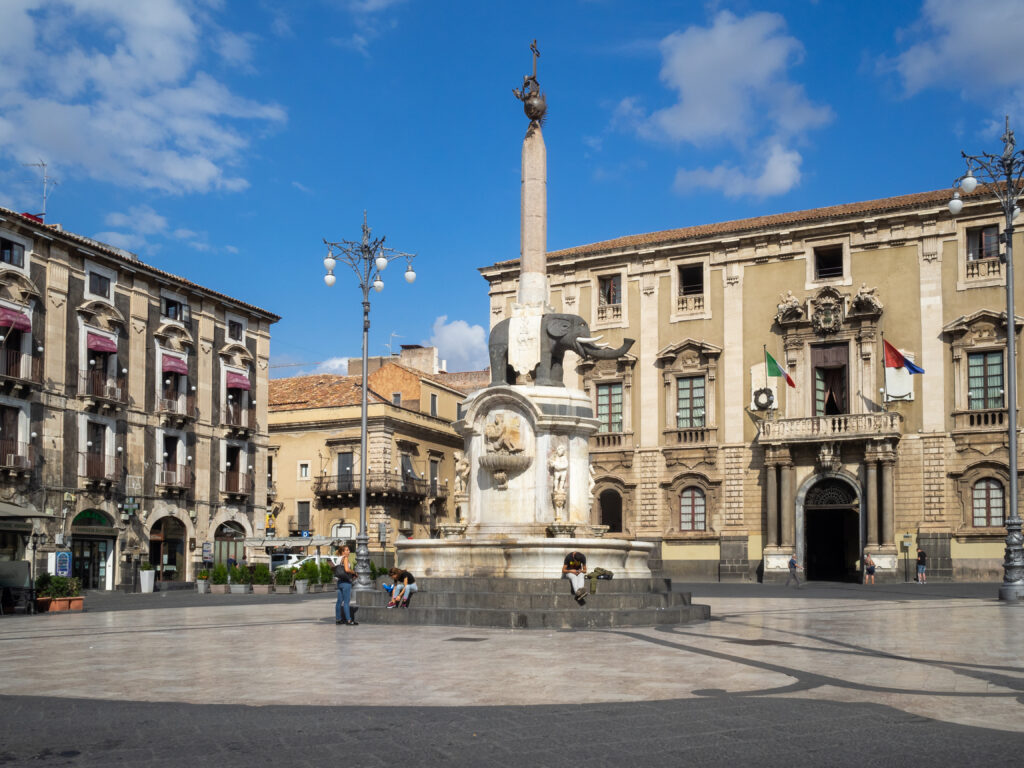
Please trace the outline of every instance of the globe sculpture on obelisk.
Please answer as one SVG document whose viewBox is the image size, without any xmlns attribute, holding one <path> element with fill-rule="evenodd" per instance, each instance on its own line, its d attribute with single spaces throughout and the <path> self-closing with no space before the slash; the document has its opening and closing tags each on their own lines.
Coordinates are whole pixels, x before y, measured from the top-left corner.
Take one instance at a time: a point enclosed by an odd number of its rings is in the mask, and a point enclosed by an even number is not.
<svg viewBox="0 0 1024 768">
<path fill-rule="evenodd" d="M 551 578 L 559 575 L 564 554 L 573 549 L 587 553 L 588 561 L 612 570 L 624 577 L 649 578 L 648 557 L 653 544 L 600 538 L 601 529 L 591 525 L 592 483 L 588 440 L 599 428 L 588 394 L 564 386 L 564 355 L 571 351 L 582 359 L 618 359 L 632 347 L 632 339 L 611 350 L 590 332 L 588 322 L 580 316 L 556 312 L 549 304 L 546 256 L 546 151 L 541 127 L 547 102 L 537 80 L 538 47 L 533 42 L 533 73 L 524 77 L 522 90 L 513 90 L 530 120 L 522 148 L 521 227 L 521 255 L 518 293 L 507 317 L 493 327 L 489 342 L 491 385 L 466 399 L 464 418 L 454 425 L 465 440 L 465 450 L 457 459 L 459 493 L 453 501 L 464 512 L 459 525 L 442 526 L 443 540 L 398 541 L 397 556 L 403 567 L 428 576 L 501 576 L 517 578 Z"/>
</svg>

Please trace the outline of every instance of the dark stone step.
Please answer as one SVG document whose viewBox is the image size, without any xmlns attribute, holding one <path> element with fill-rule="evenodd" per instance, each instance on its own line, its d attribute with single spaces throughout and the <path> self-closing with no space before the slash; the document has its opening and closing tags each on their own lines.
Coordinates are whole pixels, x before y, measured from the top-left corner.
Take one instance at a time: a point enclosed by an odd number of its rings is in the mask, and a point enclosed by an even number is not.
<svg viewBox="0 0 1024 768">
<path fill-rule="evenodd" d="M 404 625 L 418 625 L 526 629 L 598 629 L 602 628 L 673 625 L 710 619 L 710 609 L 706 606 L 692 605 L 658 609 L 654 608 L 622 610 L 592 609 L 589 605 L 567 610 L 532 610 L 514 611 L 480 608 L 435 608 L 417 607 L 389 609 L 376 606 L 362 606 L 355 610 L 355 620 L 369 624 Z"/>
<path fill-rule="evenodd" d="M 550 579 L 522 579 L 479 577 L 453 578 L 443 578 L 423 577 L 417 579 L 417 585 L 421 591 L 448 593 L 466 592 L 471 593 L 487 593 L 491 592 L 533 594 L 556 594 L 567 593 L 569 589 L 569 581 L 555 577 Z M 598 593 L 609 594 L 640 594 L 652 592 L 667 593 L 671 591 L 671 580 L 658 578 L 646 579 L 614 579 L 597 581 Z M 386 581 L 378 581 L 376 589 L 383 592 L 382 586 Z M 587 579 L 588 589 L 591 580 Z"/>
<path fill-rule="evenodd" d="M 525 610 L 564 610 L 574 608 L 577 604 L 575 597 L 566 590 L 559 594 L 537 594 L 506 592 L 448 593 L 423 590 L 412 595 L 411 605 L 421 608 L 479 608 L 514 611 Z M 588 605 L 596 608 L 612 610 L 624 610 L 671 607 L 681 607 L 688 604 L 688 595 L 680 593 L 609 593 L 600 592 L 586 597 Z M 380 595 L 360 593 L 355 599 L 358 604 L 377 607 L 386 605 L 390 595 L 381 591 Z"/>
</svg>

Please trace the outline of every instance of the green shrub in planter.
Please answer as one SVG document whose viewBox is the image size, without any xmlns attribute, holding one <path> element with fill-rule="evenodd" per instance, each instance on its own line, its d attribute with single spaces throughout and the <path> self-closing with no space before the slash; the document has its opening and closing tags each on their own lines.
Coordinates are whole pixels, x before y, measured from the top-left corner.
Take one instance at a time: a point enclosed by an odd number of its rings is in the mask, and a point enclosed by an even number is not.
<svg viewBox="0 0 1024 768">
<path fill-rule="evenodd" d="M 236 584 L 247 584 L 251 583 L 251 575 L 248 568 L 236 565 L 230 569 L 231 579 L 231 583 Z"/>
<path fill-rule="evenodd" d="M 196 579 L 202 581 L 208 580 L 210 577 L 210 572 L 206 569 L 196 571 Z"/>
<path fill-rule="evenodd" d="M 320 580 L 322 584 L 330 584 L 333 580 L 333 564 L 328 560 L 322 560 L 320 564 Z"/>
<path fill-rule="evenodd" d="M 292 584 L 295 569 L 285 566 L 277 569 L 275 577 L 275 583 L 280 586 L 288 586 Z"/>
<path fill-rule="evenodd" d="M 296 575 L 296 580 L 305 579 L 311 584 L 318 584 L 320 580 L 319 570 L 315 561 L 310 560 L 303 563 Z"/>
<path fill-rule="evenodd" d="M 142 561 L 140 564 L 140 571 L 150 571 L 155 569 L 152 563 L 148 561 Z"/>
<path fill-rule="evenodd" d="M 254 585 L 268 585 L 272 583 L 273 577 L 268 565 L 259 562 L 253 569 L 251 578 Z"/>
<path fill-rule="evenodd" d="M 36 579 L 35 586 L 38 597 L 44 597 L 49 596 L 49 588 L 53 577 L 50 573 L 44 572 L 38 575 Z"/>
<path fill-rule="evenodd" d="M 228 571 L 227 566 L 223 563 L 217 563 L 212 570 L 210 578 L 211 584 L 222 585 L 226 585 L 228 582 Z"/>
<path fill-rule="evenodd" d="M 42 597 L 60 598 L 63 597 L 76 597 L 80 595 L 80 583 L 78 579 L 73 577 L 52 576 L 49 574 L 41 574 L 40 579 L 37 579 L 37 596 Z M 49 576 L 49 580 L 44 580 L 42 589 L 39 585 L 43 575 Z"/>
</svg>

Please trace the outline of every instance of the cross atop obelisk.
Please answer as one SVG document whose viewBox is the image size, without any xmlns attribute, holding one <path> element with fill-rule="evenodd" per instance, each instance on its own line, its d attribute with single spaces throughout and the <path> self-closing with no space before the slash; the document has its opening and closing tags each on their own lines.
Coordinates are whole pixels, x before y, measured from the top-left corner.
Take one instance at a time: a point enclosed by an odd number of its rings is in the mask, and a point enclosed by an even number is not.
<svg viewBox="0 0 1024 768">
<path fill-rule="evenodd" d="M 515 96 L 523 102 L 525 112 L 530 121 L 522 149 L 521 200 L 521 253 L 518 304 L 543 307 L 547 305 L 548 292 L 546 272 L 546 150 L 541 129 L 546 110 L 546 96 L 541 93 L 537 75 L 537 61 L 540 54 L 535 39 L 531 45 L 533 57 L 533 74 L 524 76 L 522 90 L 514 89 Z"/>
</svg>

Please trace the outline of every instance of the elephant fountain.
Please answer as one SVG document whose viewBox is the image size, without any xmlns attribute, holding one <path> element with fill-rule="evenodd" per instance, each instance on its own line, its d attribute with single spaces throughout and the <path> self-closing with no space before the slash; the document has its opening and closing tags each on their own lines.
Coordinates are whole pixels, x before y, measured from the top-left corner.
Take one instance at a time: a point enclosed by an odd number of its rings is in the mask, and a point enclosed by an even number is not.
<svg viewBox="0 0 1024 768">
<path fill-rule="evenodd" d="M 633 339 L 624 339 L 622 345 L 614 349 L 600 342 L 600 336 L 592 338 L 587 321 L 577 315 L 561 313 L 545 313 L 539 319 L 539 361 L 535 370 L 534 383 L 539 386 L 563 386 L 563 362 L 565 352 L 571 350 L 582 358 L 601 359 L 618 359 L 627 353 L 634 343 Z M 490 387 L 515 383 L 515 372 L 509 365 L 509 329 L 514 318 L 509 318 L 500 322 L 492 329 L 489 340 L 489 351 L 491 374 Z"/>
</svg>

